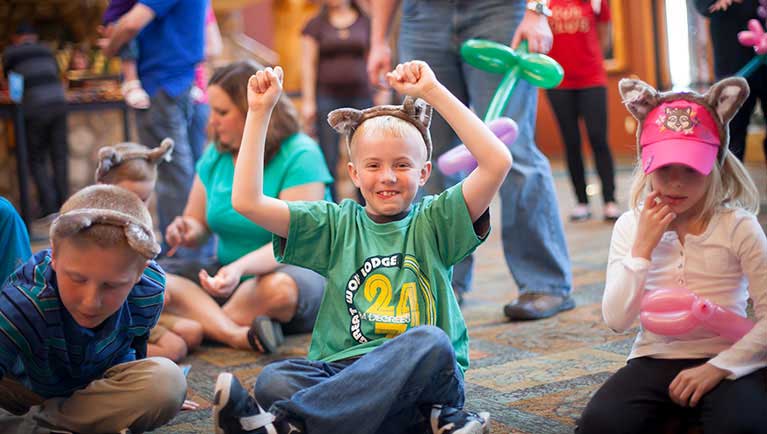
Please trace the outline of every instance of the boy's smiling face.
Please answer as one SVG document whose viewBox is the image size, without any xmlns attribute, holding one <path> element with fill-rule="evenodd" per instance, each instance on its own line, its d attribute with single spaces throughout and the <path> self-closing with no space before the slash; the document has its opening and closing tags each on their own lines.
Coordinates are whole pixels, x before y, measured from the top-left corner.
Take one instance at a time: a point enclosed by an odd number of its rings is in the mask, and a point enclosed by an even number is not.
<svg viewBox="0 0 767 434">
<path fill-rule="evenodd" d="M 366 201 L 365 209 L 371 216 L 378 217 L 396 216 L 409 208 L 419 188 L 425 184 L 431 172 L 431 162 L 427 161 L 426 148 L 423 140 L 419 134 L 408 134 L 403 137 L 398 137 L 386 134 L 366 134 L 362 137 L 355 138 L 352 148 L 351 161 L 348 166 L 351 179 L 360 190 Z"/>
<path fill-rule="evenodd" d="M 133 287 L 141 278 L 143 271 L 147 265 L 147 261 L 126 245 L 105 248 L 91 242 L 75 243 L 68 239 L 62 239 L 53 246 L 53 259 L 51 265 L 55 271 L 60 297 L 64 306 L 78 324 L 82 327 L 91 329 L 97 327 L 118 310 L 122 306 Z"/>
</svg>

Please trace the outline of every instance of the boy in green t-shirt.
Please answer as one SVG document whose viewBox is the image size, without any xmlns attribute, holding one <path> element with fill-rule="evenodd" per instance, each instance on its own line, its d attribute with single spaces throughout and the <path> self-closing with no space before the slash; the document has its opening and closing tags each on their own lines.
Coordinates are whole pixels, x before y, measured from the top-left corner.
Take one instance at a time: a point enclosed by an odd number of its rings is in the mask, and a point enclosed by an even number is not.
<svg viewBox="0 0 767 434">
<path fill-rule="evenodd" d="M 249 109 L 234 178 L 232 204 L 237 211 L 274 234 L 275 256 L 281 261 L 312 269 L 329 278 L 314 330 L 308 360 L 294 359 L 268 365 L 258 378 L 253 399 L 230 373 L 222 373 L 217 380 L 214 402 L 214 424 L 217 433 L 388 433 L 421 432 L 429 428 L 435 433 L 474 434 L 488 431 L 488 414 L 464 411 L 463 373 L 468 367 L 468 334 L 450 285 L 452 266 L 474 250 L 489 233 L 488 206 L 508 172 L 512 159 L 507 147 L 469 110 L 438 81 L 427 64 L 417 61 L 402 64 L 386 76 L 392 88 L 408 96 L 402 106 L 381 106 L 363 110 L 339 109 L 329 115 L 329 123 L 346 135 L 350 154 L 349 174 L 367 202 L 364 208 L 349 199 L 338 205 L 326 202 L 286 202 L 263 195 L 263 163 L 264 139 L 272 108 L 281 92 L 282 68 L 268 68 L 251 77 L 248 86 Z M 413 98 L 420 98 L 433 105 L 462 138 L 479 165 L 462 183 L 413 205 L 418 188 L 424 185 L 431 173 L 430 106 Z"/>
</svg>

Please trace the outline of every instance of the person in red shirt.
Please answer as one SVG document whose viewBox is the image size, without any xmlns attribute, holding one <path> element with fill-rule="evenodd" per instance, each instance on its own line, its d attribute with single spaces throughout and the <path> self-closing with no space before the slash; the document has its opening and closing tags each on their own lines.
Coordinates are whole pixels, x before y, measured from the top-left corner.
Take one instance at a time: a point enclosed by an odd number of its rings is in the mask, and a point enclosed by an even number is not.
<svg viewBox="0 0 767 434">
<path fill-rule="evenodd" d="M 560 86 L 547 92 L 565 143 L 568 168 L 578 203 L 569 216 L 571 221 L 582 221 L 591 218 L 587 195 L 578 119 L 583 119 L 595 160 L 597 171 L 601 181 L 604 204 L 604 219 L 615 221 L 621 214 L 614 197 L 614 165 L 607 139 L 607 115 L 606 92 L 607 77 L 603 61 L 603 49 L 609 45 L 609 31 L 610 13 L 607 0 L 551 0 L 550 7 L 553 13 L 550 22 L 554 38 L 553 46 L 548 55 L 561 64 L 565 72 L 564 78 Z"/>
</svg>

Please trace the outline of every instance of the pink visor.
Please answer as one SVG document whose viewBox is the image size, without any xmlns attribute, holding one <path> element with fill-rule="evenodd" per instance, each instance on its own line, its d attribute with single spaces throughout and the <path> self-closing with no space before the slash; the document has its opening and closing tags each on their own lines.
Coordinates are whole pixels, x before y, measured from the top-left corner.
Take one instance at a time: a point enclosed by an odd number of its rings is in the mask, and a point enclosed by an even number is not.
<svg viewBox="0 0 767 434">
<path fill-rule="evenodd" d="M 671 164 L 682 164 L 690 167 L 704 175 L 708 175 L 711 171 L 720 146 L 720 140 L 717 125 L 709 111 L 701 105 L 690 101 L 680 99 L 663 103 L 652 110 L 644 120 L 640 141 L 643 170 L 647 175 L 661 167 Z"/>
</svg>

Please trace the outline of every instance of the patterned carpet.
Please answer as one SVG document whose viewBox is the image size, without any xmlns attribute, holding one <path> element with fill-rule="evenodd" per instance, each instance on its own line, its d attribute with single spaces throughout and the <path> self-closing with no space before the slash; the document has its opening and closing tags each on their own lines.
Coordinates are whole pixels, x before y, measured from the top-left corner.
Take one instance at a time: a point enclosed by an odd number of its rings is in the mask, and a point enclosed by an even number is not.
<svg viewBox="0 0 767 434">
<path fill-rule="evenodd" d="M 499 216 L 497 206 L 492 210 L 494 231 L 488 241 L 478 249 L 475 274 L 475 289 L 468 296 L 463 310 L 469 329 L 471 341 L 471 368 L 466 374 L 467 408 L 491 412 L 493 433 L 559 434 L 572 432 L 575 422 L 593 392 L 617 369 L 623 365 L 633 340 L 635 330 L 622 334 L 614 334 L 602 323 L 600 305 L 611 224 L 601 221 L 601 204 L 596 193 L 592 210 L 597 218 L 583 223 L 566 223 L 565 227 L 573 268 L 577 308 L 550 319 L 523 323 L 510 323 L 503 318 L 502 305 L 516 297 L 516 288 L 504 262 L 500 243 Z M 309 335 L 291 337 L 277 355 L 267 357 L 208 344 L 184 361 L 192 366 L 189 376 L 190 391 L 189 398 L 201 404 L 201 410 L 182 413 L 156 433 L 212 433 L 212 423 L 210 407 L 215 379 L 219 372 L 232 371 L 242 382 L 250 387 L 265 364 L 281 358 L 305 356 L 309 341 Z M 556 182 L 563 219 L 573 204 L 571 188 L 561 169 L 556 167 Z M 618 173 L 619 198 L 627 197 L 629 171 L 626 167 Z M 763 177 L 759 181 L 760 189 L 765 185 Z"/>
</svg>

